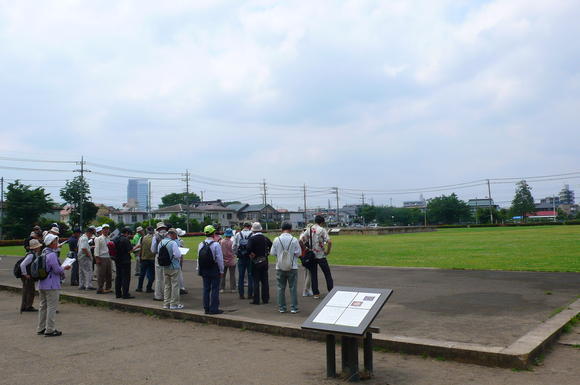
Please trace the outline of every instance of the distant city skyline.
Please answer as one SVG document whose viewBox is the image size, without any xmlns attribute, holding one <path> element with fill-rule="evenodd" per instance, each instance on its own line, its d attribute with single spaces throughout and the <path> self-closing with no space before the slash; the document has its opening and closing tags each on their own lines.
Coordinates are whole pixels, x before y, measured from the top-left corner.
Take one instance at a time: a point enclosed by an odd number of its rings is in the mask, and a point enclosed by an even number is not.
<svg viewBox="0 0 580 385">
<path fill-rule="evenodd" d="M 148 210 L 149 198 L 149 181 L 146 179 L 129 179 L 127 186 L 127 201 L 128 207 L 131 207 L 133 202 L 136 204 L 136 208 L 142 211 Z"/>
</svg>

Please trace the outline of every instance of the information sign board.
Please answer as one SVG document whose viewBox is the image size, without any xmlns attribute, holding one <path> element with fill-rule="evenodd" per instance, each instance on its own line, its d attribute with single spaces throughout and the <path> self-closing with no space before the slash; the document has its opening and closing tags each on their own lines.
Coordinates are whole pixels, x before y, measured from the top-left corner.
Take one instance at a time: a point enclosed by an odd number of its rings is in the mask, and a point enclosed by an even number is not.
<svg viewBox="0 0 580 385">
<path fill-rule="evenodd" d="M 358 335 L 362 336 L 376 317 L 393 292 L 391 289 L 358 288 L 352 287 L 335 287 L 315 309 L 301 327 L 304 329 L 309 329 L 347 334 Z"/>
</svg>

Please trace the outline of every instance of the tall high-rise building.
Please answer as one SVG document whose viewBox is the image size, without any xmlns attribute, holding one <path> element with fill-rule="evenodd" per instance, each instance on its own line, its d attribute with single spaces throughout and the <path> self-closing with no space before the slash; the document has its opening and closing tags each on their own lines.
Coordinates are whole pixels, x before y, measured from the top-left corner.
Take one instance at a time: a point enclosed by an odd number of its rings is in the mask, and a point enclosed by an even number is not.
<svg viewBox="0 0 580 385">
<path fill-rule="evenodd" d="M 149 184 L 147 179 L 128 179 L 127 196 L 127 202 L 131 208 L 132 206 L 140 210 L 145 211 L 148 209 L 149 193 Z"/>
<path fill-rule="evenodd" d="M 575 204 L 575 196 L 574 191 L 570 189 L 568 184 L 566 184 L 559 194 L 559 198 L 560 204 L 571 205 Z"/>
</svg>

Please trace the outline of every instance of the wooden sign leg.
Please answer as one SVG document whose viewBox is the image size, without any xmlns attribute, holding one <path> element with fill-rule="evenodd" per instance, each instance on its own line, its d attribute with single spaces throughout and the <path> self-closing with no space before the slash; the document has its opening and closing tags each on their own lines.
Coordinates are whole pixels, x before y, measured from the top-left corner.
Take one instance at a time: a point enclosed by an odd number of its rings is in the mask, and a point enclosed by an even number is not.
<svg viewBox="0 0 580 385">
<path fill-rule="evenodd" d="M 335 355 L 336 339 L 334 335 L 328 334 L 326 337 L 326 344 L 327 366 L 327 377 L 336 377 L 336 364 Z"/>
</svg>

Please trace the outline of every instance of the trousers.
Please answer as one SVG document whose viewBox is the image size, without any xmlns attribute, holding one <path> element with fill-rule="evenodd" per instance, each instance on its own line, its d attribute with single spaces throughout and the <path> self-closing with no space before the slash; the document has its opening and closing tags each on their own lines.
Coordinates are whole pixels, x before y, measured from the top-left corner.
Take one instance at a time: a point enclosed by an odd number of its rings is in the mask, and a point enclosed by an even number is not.
<svg viewBox="0 0 580 385">
<path fill-rule="evenodd" d="M 230 290 L 235 290 L 236 288 L 236 284 L 235 273 L 236 267 L 235 265 L 233 266 L 224 266 L 224 273 L 223 277 L 220 281 L 220 289 L 224 291 L 226 284 L 226 277 L 229 272 L 229 284 Z"/>
<path fill-rule="evenodd" d="M 216 313 L 219 309 L 219 295 L 220 275 L 213 275 L 207 276 L 203 276 L 203 303 L 204 309 L 206 313 Z"/>
<path fill-rule="evenodd" d="M 291 310 L 298 310 L 297 289 L 297 285 L 298 269 L 293 269 L 289 271 L 276 270 L 277 280 L 277 297 L 279 309 L 286 312 L 286 299 L 285 292 L 287 283 L 289 288 L 290 293 L 291 305 Z"/>
<path fill-rule="evenodd" d="M 26 278 L 22 277 L 21 279 L 23 284 L 22 297 L 21 306 L 20 310 L 23 311 L 31 307 L 32 307 L 34 299 L 35 293 L 35 281 L 31 278 Z"/>
<path fill-rule="evenodd" d="M 155 277 L 154 298 L 158 300 L 163 300 L 164 296 L 164 278 L 163 267 L 159 265 L 157 259 L 157 255 L 155 258 Z"/>
<path fill-rule="evenodd" d="M 60 290 L 50 289 L 52 290 L 46 290 L 40 289 L 39 292 L 40 300 L 39 319 L 37 328 L 37 332 L 45 331 L 45 333 L 52 333 L 55 329 L 55 316 L 59 300 Z"/>
<path fill-rule="evenodd" d="M 239 294 L 242 298 L 244 295 L 244 281 L 247 270 L 248 294 L 248 298 L 251 298 L 253 295 L 253 290 L 254 284 L 252 270 L 252 264 L 251 260 L 247 257 L 243 258 L 238 258 L 238 288 Z"/>
<path fill-rule="evenodd" d="M 107 290 L 111 290 L 112 282 L 112 264 L 110 258 L 101 258 L 99 264 L 97 264 L 97 278 L 98 290 L 101 291 L 104 289 Z"/>
<path fill-rule="evenodd" d="M 254 282 L 253 293 L 253 303 L 260 303 L 260 291 L 262 302 L 265 304 L 269 302 L 270 295 L 269 294 L 268 268 L 268 264 L 264 264 L 264 266 L 259 267 L 253 266 L 253 278 Z"/>
<path fill-rule="evenodd" d="M 312 285 L 312 290 L 314 295 L 319 295 L 320 293 L 318 287 L 318 267 L 319 265 L 325 277 L 328 291 L 330 292 L 333 287 L 333 280 L 329 266 L 326 258 L 315 258 L 315 262 L 310 269 Z"/>
<path fill-rule="evenodd" d="M 131 275 L 131 262 L 127 263 L 115 263 L 116 267 L 115 286 L 115 293 L 117 298 L 124 297 L 129 297 L 129 290 Z"/>
<path fill-rule="evenodd" d="M 147 290 L 151 290 L 155 279 L 155 264 L 154 260 L 142 260 L 140 263 L 141 267 L 140 268 L 140 272 L 138 284 L 138 290 L 142 290 L 145 277 L 147 277 L 148 282 L 147 285 Z"/>
<path fill-rule="evenodd" d="M 174 307 L 180 303 L 180 297 L 179 280 L 178 278 L 180 269 L 175 269 L 168 267 L 161 267 L 164 277 L 164 307 Z"/>
<path fill-rule="evenodd" d="M 77 260 L 79 267 L 79 287 L 82 288 L 87 289 L 92 287 L 93 268 L 92 263 L 92 258 L 84 256 Z"/>
</svg>

